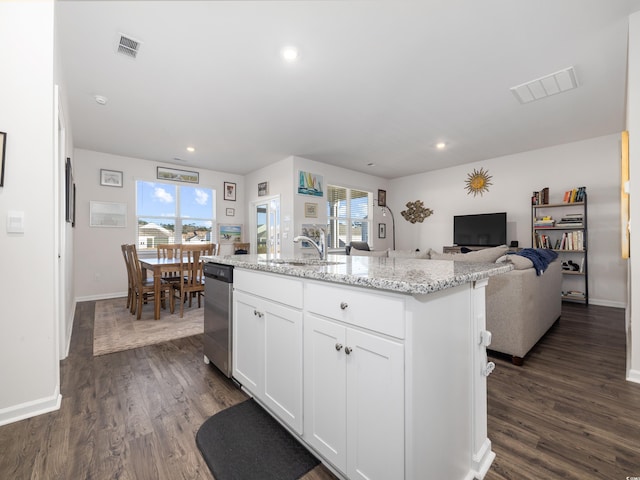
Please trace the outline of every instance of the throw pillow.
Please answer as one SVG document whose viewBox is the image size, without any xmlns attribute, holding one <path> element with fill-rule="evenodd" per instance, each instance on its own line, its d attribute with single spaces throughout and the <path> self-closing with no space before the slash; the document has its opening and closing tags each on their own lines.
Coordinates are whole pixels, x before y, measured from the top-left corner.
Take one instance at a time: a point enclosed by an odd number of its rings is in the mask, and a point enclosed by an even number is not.
<svg viewBox="0 0 640 480">
<path fill-rule="evenodd" d="M 501 246 L 472 251 L 468 253 L 452 254 L 438 254 L 431 251 L 431 259 L 450 260 L 472 263 L 493 263 L 508 251 L 508 247 L 505 245 L 501 245 Z"/>
<path fill-rule="evenodd" d="M 382 257 L 386 257 L 388 256 L 388 252 L 387 250 L 375 251 L 368 251 L 360 250 L 352 248 L 350 254 L 352 256 L 361 256 Z"/>
</svg>

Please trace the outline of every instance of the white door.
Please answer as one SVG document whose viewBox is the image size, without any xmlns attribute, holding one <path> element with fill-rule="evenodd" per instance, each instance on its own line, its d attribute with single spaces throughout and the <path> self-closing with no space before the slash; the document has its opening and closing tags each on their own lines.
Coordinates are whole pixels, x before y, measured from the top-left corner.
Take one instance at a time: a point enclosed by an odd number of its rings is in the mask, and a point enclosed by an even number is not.
<svg viewBox="0 0 640 480">
<path fill-rule="evenodd" d="M 305 396 L 304 439 L 341 471 L 346 472 L 346 383 L 345 326 L 308 314 L 305 318 L 304 333 L 304 389 Z"/>
<path fill-rule="evenodd" d="M 267 254 L 272 256 L 279 255 L 281 251 L 280 246 L 280 200 L 279 196 L 274 196 L 254 203 L 255 223 L 255 233 L 254 237 L 256 244 L 256 252 L 259 254 Z"/>
<path fill-rule="evenodd" d="M 371 334 L 348 328 L 345 348 L 347 366 L 346 370 L 347 396 L 347 476 L 351 479 L 373 480 L 404 479 L 404 348 L 402 344 Z"/>
</svg>

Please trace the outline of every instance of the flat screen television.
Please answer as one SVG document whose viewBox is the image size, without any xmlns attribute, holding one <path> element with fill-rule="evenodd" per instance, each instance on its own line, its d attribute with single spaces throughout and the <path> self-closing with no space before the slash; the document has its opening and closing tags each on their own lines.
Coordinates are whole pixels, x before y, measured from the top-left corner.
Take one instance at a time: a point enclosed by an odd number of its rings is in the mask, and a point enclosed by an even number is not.
<svg viewBox="0 0 640 480">
<path fill-rule="evenodd" d="M 454 244 L 461 246 L 496 246 L 506 244 L 506 212 L 498 213 L 464 215 L 454 216 Z"/>
</svg>

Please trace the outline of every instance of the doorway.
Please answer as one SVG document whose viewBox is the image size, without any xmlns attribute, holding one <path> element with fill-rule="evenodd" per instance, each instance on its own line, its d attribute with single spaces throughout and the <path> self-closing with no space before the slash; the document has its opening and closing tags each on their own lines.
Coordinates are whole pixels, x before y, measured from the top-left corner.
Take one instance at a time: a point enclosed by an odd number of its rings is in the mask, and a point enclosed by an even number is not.
<svg viewBox="0 0 640 480">
<path fill-rule="evenodd" d="M 256 253 L 261 254 L 266 254 L 270 256 L 280 255 L 281 249 L 280 220 L 280 196 L 276 196 L 254 202 L 255 234 Z"/>
</svg>

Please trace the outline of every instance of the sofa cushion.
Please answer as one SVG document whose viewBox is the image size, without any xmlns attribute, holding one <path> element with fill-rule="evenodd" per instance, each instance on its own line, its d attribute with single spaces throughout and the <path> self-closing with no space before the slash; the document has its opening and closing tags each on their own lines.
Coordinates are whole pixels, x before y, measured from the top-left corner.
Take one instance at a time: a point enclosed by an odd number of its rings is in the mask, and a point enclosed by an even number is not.
<svg viewBox="0 0 640 480">
<path fill-rule="evenodd" d="M 500 245 L 502 246 L 493 247 L 480 250 L 477 250 L 462 254 L 440 254 L 432 250 L 430 252 L 430 259 L 451 260 L 462 262 L 479 263 L 493 263 L 500 257 L 506 254 L 509 248 L 505 245 Z"/>
<path fill-rule="evenodd" d="M 361 256 L 382 257 L 387 257 L 388 255 L 388 251 L 386 250 L 374 251 L 368 251 L 360 250 L 353 248 L 352 247 L 350 254 L 352 256 Z"/>
<path fill-rule="evenodd" d="M 528 258 L 517 255 L 503 255 L 497 259 L 495 263 L 509 262 L 514 265 L 515 270 L 524 270 L 529 268 L 533 268 L 533 262 Z"/>
<path fill-rule="evenodd" d="M 424 251 L 402 250 L 389 250 L 388 255 L 391 258 L 407 258 L 426 259 L 430 258 L 429 255 L 429 251 Z"/>
</svg>

